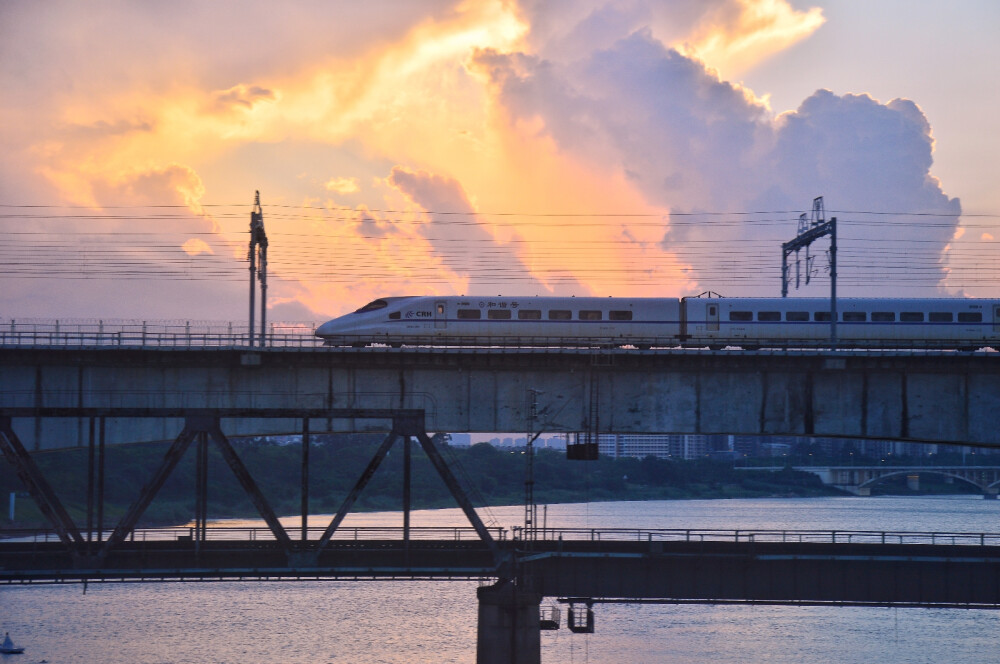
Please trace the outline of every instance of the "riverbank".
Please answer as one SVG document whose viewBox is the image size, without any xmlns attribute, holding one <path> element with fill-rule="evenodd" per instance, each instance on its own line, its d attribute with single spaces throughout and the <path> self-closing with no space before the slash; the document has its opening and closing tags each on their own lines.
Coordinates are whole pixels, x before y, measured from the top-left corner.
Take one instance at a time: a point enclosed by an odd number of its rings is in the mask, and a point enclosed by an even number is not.
<svg viewBox="0 0 1000 664">
<path fill-rule="evenodd" d="M 816 475 L 787 468 L 777 472 L 736 469 L 731 461 L 706 459 L 606 458 L 588 462 L 567 460 L 562 451 L 543 449 L 537 451 L 534 464 L 534 498 L 540 504 L 728 498 L 807 497 L 844 495 L 839 490 L 824 486 Z M 479 444 L 469 448 L 440 446 L 447 463 L 477 507 L 524 504 L 525 460 L 523 450 Z M 312 514 L 336 512 L 373 455 L 382 437 L 352 435 L 319 437 L 310 448 L 309 507 Z M 274 510 L 280 514 L 299 514 L 301 507 L 301 447 L 297 444 L 279 444 L 266 440 L 233 441 L 235 449 Z M 106 453 L 104 525 L 116 523 L 140 493 L 162 461 L 168 444 L 111 446 Z M 76 523 L 86 522 L 88 450 L 76 448 L 36 454 L 35 460 Z M 139 525 L 148 526 L 183 524 L 193 519 L 195 504 L 195 454 L 189 450 L 151 503 Z M 216 449 L 208 448 L 208 510 L 212 519 L 257 517 L 257 511 Z M 390 453 L 355 502 L 354 511 L 400 510 L 402 500 L 403 454 Z M 454 507 L 454 499 L 430 462 L 418 449 L 412 459 L 412 508 L 419 509 Z M 48 527 L 9 464 L 0 468 L 0 495 L 19 494 L 13 522 L 4 518 L 4 527 Z M 926 482 L 921 493 L 955 492 L 962 488 Z M 884 485 L 890 491 L 908 493 L 904 482 Z"/>
</svg>

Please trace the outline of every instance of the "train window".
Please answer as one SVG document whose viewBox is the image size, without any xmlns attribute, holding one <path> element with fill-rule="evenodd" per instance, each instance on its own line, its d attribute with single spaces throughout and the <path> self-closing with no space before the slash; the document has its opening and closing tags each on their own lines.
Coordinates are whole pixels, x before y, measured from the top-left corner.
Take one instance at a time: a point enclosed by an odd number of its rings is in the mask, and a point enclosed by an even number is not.
<svg viewBox="0 0 1000 664">
<path fill-rule="evenodd" d="M 900 322 L 924 322 L 924 312 L 900 312 Z"/>
<path fill-rule="evenodd" d="M 458 309 L 456 313 L 458 319 L 463 320 L 477 320 L 481 318 L 481 311 L 478 309 Z"/>
<path fill-rule="evenodd" d="M 896 318 L 895 316 L 895 312 L 873 312 L 871 316 L 872 322 L 894 322 Z"/>
<path fill-rule="evenodd" d="M 541 320 L 541 310 L 536 310 L 518 309 L 518 319 L 523 320 Z"/>
<path fill-rule="evenodd" d="M 741 322 L 752 321 L 753 320 L 753 316 L 752 312 L 748 311 L 729 311 L 729 320 L 732 321 Z"/>
<path fill-rule="evenodd" d="M 866 312 L 844 312 L 842 318 L 843 322 L 865 322 L 867 318 Z"/>
<path fill-rule="evenodd" d="M 387 307 L 387 301 L 382 299 L 377 299 L 365 305 L 354 312 L 355 313 L 364 313 L 381 309 Z"/>
<path fill-rule="evenodd" d="M 602 312 L 598 310 L 580 310 L 578 316 L 580 320 L 593 321 L 598 320 L 602 320 Z"/>
<path fill-rule="evenodd" d="M 958 322 L 963 323 L 977 323 L 982 322 L 983 318 L 981 312 L 959 312 L 958 315 Z"/>
<path fill-rule="evenodd" d="M 391 320 L 399 320 L 401 317 L 401 312 L 397 311 L 395 312 L 391 312 L 387 317 Z"/>
<path fill-rule="evenodd" d="M 829 311 L 820 311 L 814 313 L 813 321 L 818 322 L 831 322 L 831 315 Z"/>
<path fill-rule="evenodd" d="M 493 320 L 511 320 L 511 310 L 507 309 L 492 309 L 488 311 L 488 319 Z"/>
<path fill-rule="evenodd" d="M 763 322 L 773 322 L 781 320 L 781 313 L 777 311 L 762 311 L 758 313 L 757 320 Z"/>
<path fill-rule="evenodd" d="M 807 322 L 809 319 L 809 312 L 794 311 L 790 311 L 786 313 L 786 321 L 795 322 Z"/>
<path fill-rule="evenodd" d="M 938 323 L 949 322 L 947 323 L 953 322 L 953 316 L 952 312 L 929 312 L 929 321 Z"/>
<path fill-rule="evenodd" d="M 572 318 L 571 311 L 567 310 L 550 310 L 548 313 L 549 320 L 569 320 Z"/>
<path fill-rule="evenodd" d="M 633 319 L 632 311 L 609 311 L 609 320 L 616 321 L 629 321 Z"/>
<path fill-rule="evenodd" d="M 442 316 L 445 312 L 445 305 L 442 303 L 438 303 L 436 306 L 437 314 Z"/>
</svg>

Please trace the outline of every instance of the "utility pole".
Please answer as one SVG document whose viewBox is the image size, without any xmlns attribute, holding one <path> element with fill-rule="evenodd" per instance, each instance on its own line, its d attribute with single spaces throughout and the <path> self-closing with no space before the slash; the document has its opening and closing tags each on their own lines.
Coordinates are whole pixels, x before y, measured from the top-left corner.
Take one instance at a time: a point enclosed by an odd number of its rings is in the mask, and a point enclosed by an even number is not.
<svg viewBox="0 0 1000 664">
<path fill-rule="evenodd" d="M 534 462 L 533 443 L 540 436 L 541 432 L 533 433 L 534 425 L 538 415 L 537 400 L 540 391 L 529 388 L 528 393 L 529 398 L 527 419 L 528 423 L 526 434 L 526 456 L 525 502 L 524 541 L 534 541 L 537 537 L 537 508 L 534 498 Z"/>
<path fill-rule="evenodd" d="M 265 233 L 259 191 L 255 191 L 255 200 L 251 214 L 249 247 L 248 254 L 250 278 L 249 307 L 249 319 L 248 330 L 250 347 L 255 345 L 254 332 L 256 282 L 259 280 L 261 287 L 261 323 L 259 345 L 264 347 L 266 336 L 266 298 L 267 286 L 266 282 L 268 241 Z"/>
<path fill-rule="evenodd" d="M 798 234 L 793 240 L 782 244 L 782 298 L 787 297 L 789 280 L 788 269 L 788 255 L 794 251 L 797 255 L 802 248 L 806 248 L 806 283 L 809 283 L 811 272 L 811 260 L 809 256 L 809 245 L 820 238 L 829 235 L 831 240 L 829 257 L 831 284 L 830 325 L 830 341 L 832 349 L 837 347 L 837 294 L 836 287 L 837 277 L 836 260 L 837 248 L 836 217 L 831 217 L 828 222 L 825 218 L 823 197 L 816 197 L 813 202 L 811 216 L 808 221 L 805 214 L 800 215 Z M 799 288 L 798 259 L 796 265 L 796 288 Z"/>
</svg>

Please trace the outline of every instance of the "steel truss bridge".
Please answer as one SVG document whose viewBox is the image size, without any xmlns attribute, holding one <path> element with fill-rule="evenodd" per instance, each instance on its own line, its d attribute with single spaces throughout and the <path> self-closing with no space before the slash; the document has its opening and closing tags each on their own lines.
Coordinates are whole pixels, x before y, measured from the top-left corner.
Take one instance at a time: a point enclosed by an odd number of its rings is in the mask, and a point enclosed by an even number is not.
<svg viewBox="0 0 1000 664">
<path fill-rule="evenodd" d="M 593 631 L 593 604 L 606 601 L 735 602 L 877 606 L 1000 608 L 1000 533 L 870 533 L 658 531 L 491 530 L 485 526 L 426 430 L 425 412 L 419 409 L 337 408 L 0 406 L 0 448 L 52 526 L 48 535 L 10 531 L 0 543 L 0 583 L 135 581 L 367 579 L 480 579 L 478 663 L 539 662 L 541 628 L 552 624 L 539 618 L 542 597 L 559 597 L 570 604 L 568 627 L 574 631 Z M 315 423 L 373 421 L 389 431 L 329 524 L 321 530 L 308 528 L 309 440 Z M 245 420 L 298 422 L 302 439 L 302 527 L 296 532 L 284 527 L 232 445 L 224 429 Z M 180 430 L 147 484 L 115 525 L 106 524 L 103 513 L 106 431 L 110 422 L 149 420 L 176 424 Z M 63 419 L 83 425 L 88 453 L 86 524 L 75 522 L 21 440 L 18 430 L 33 423 Z M 403 527 L 394 533 L 341 529 L 342 522 L 394 445 L 403 446 Z M 427 531 L 410 527 L 410 459 L 412 446 L 420 445 L 469 521 L 469 528 Z M 214 444 L 265 522 L 267 528 L 238 532 L 207 527 L 208 446 Z M 193 527 L 179 530 L 136 530 L 146 509 L 187 451 L 195 453 L 196 512 Z"/>
</svg>

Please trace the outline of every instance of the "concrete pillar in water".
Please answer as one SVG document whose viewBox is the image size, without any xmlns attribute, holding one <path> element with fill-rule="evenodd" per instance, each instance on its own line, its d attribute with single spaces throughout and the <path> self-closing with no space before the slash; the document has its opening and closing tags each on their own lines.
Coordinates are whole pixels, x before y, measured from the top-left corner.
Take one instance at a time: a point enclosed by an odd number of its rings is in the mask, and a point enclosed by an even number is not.
<svg viewBox="0 0 1000 664">
<path fill-rule="evenodd" d="M 512 582 L 502 581 L 496 585 L 480 587 L 477 592 L 479 602 L 478 617 L 477 664 L 541 664 L 539 614 L 542 595 L 517 589 Z"/>
<path fill-rule="evenodd" d="M 919 474 L 907 474 L 907 488 L 912 491 L 920 491 L 920 478 Z"/>
</svg>

